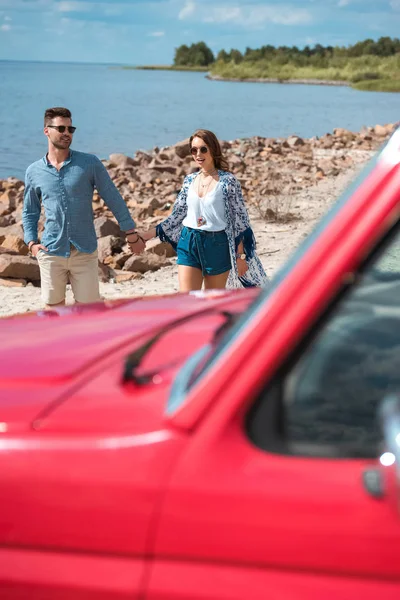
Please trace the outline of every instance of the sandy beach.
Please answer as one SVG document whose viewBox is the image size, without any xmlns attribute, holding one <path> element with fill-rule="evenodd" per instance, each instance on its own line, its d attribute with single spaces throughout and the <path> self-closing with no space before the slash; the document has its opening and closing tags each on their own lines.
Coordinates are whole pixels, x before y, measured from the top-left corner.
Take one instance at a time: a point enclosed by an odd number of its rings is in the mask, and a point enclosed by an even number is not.
<svg viewBox="0 0 400 600">
<path fill-rule="evenodd" d="M 303 190 L 293 197 L 292 209 L 300 218 L 286 223 L 274 222 L 267 222 L 261 218 L 254 208 L 250 207 L 251 220 L 257 242 L 257 251 L 269 277 L 273 277 L 275 273 L 312 229 L 340 194 L 355 177 L 362 167 L 367 157 L 365 155 L 364 161 L 360 161 L 353 167 L 338 175 L 325 178 L 313 186 Z M 154 272 L 148 272 L 141 279 L 122 283 L 109 282 L 100 284 L 101 296 L 106 299 L 155 295 L 159 294 L 174 293 L 178 291 L 177 267 L 175 263 L 176 259 L 172 259 L 173 264 Z M 0 287 L 0 316 L 4 317 L 15 314 L 43 309 L 39 288 L 29 284 L 25 287 Z M 67 291 L 67 303 L 73 302 L 70 290 Z"/>
</svg>

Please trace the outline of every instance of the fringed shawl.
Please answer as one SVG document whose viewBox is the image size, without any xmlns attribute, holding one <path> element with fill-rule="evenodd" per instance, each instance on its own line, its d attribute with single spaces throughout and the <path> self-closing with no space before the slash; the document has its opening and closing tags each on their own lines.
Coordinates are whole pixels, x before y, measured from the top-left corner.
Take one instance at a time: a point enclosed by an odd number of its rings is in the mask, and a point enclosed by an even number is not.
<svg viewBox="0 0 400 600">
<path fill-rule="evenodd" d="M 266 286 L 269 280 L 255 251 L 256 244 L 253 232 L 250 226 L 249 219 L 240 184 L 234 175 L 229 172 L 218 170 L 219 179 L 222 186 L 225 209 L 226 229 L 229 245 L 232 267 L 228 278 L 227 287 L 232 288 Z M 168 242 L 176 249 L 182 230 L 182 223 L 187 213 L 187 198 L 189 187 L 198 174 L 197 172 L 185 177 L 182 188 L 175 201 L 172 213 L 163 221 L 156 228 L 160 240 Z M 239 277 L 237 270 L 236 253 L 240 242 L 242 242 L 248 266 L 248 270 L 243 277 Z"/>
</svg>

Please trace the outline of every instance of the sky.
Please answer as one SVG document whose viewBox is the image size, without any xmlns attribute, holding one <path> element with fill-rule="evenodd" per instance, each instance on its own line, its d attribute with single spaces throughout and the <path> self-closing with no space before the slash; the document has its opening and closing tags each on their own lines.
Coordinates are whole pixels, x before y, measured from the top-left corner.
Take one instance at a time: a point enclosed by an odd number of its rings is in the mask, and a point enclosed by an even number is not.
<svg viewBox="0 0 400 600">
<path fill-rule="evenodd" d="M 304 47 L 316 44 L 346 46 L 367 38 L 377 39 L 382 36 L 400 37 L 400 0 L 293 0 L 289 1 L 247 0 L 0 0 L 0 60 L 27 60 L 102 63 L 134 65 L 167 65 L 173 63 L 175 48 L 204 40 L 216 55 L 220 49 L 238 48 L 242 53 L 246 47 L 255 48 L 268 44 Z"/>
</svg>

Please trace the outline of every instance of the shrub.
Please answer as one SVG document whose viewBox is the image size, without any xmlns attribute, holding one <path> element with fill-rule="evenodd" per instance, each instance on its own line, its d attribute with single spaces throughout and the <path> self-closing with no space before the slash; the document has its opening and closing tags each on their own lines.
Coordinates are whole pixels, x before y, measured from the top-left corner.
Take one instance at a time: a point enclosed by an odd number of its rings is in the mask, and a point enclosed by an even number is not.
<svg viewBox="0 0 400 600">
<path fill-rule="evenodd" d="M 351 82 L 356 83 L 360 81 L 367 80 L 374 80 L 381 79 L 382 75 L 378 72 L 374 71 L 368 71 L 364 72 L 356 72 L 350 79 Z"/>
</svg>

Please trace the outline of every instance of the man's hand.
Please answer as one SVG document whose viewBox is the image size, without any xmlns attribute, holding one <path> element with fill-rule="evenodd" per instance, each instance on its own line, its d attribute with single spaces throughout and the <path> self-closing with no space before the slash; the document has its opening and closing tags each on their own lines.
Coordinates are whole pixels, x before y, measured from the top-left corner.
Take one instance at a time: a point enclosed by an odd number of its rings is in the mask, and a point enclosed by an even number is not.
<svg viewBox="0 0 400 600">
<path fill-rule="evenodd" d="M 42 250 L 46 252 L 48 252 L 48 248 L 43 245 L 39 243 L 35 244 L 31 244 L 29 248 L 30 248 L 30 251 L 33 257 L 36 258 L 40 250 Z"/>
</svg>

